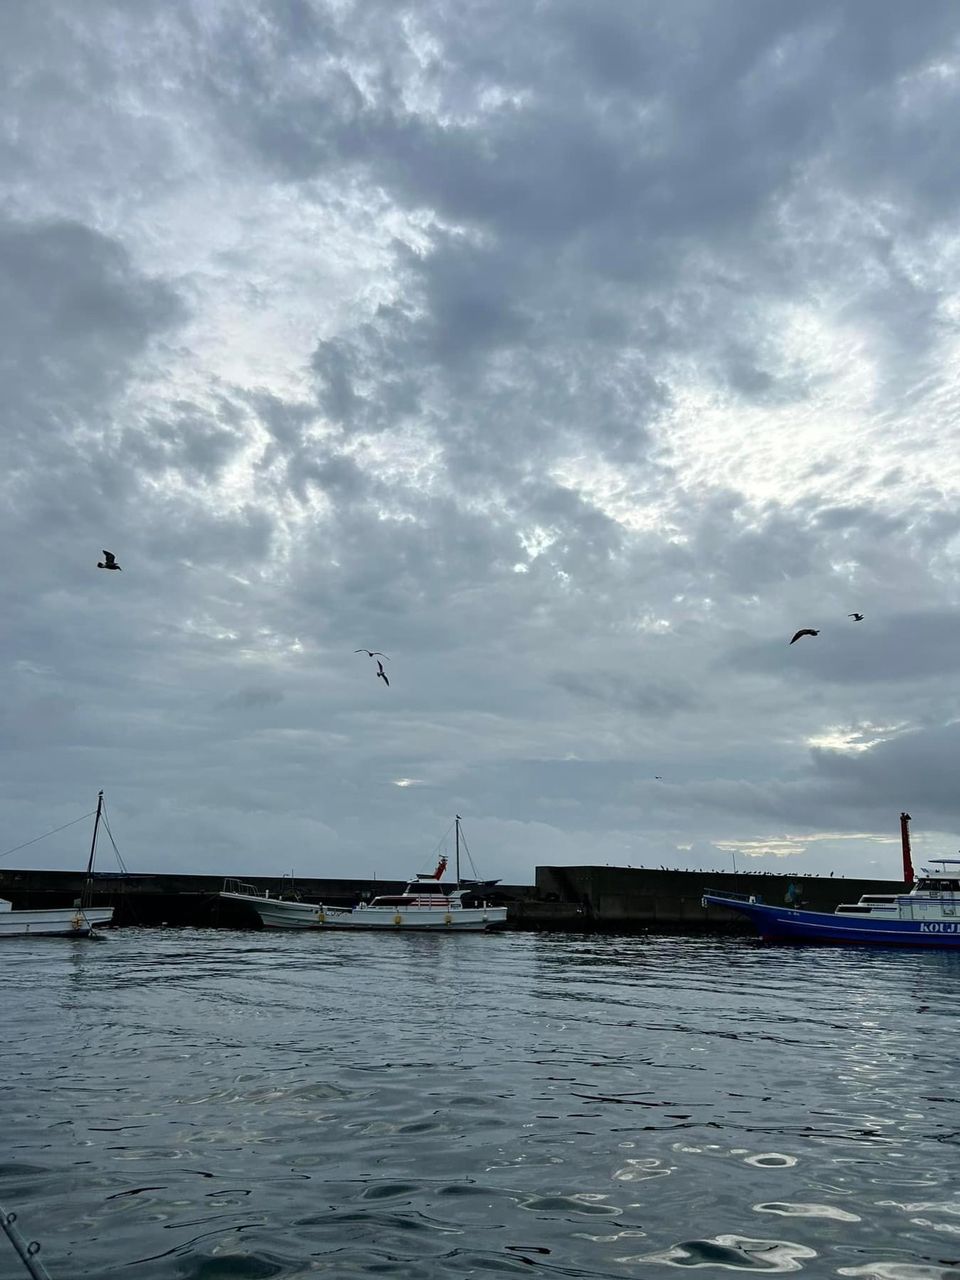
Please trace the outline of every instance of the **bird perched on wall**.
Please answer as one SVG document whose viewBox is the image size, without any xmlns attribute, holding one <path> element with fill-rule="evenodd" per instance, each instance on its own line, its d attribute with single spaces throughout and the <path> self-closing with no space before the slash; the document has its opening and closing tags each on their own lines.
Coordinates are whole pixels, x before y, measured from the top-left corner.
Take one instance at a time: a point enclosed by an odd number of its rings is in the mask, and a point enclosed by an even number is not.
<svg viewBox="0 0 960 1280">
<path fill-rule="evenodd" d="M 116 562 L 115 556 L 111 551 L 103 550 L 104 561 L 96 563 L 98 568 L 103 569 L 121 571 L 121 567 Z"/>
<path fill-rule="evenodd" d="M 847 616 L 857 622 L 863 621 L 865 615 L 861 613 L 851 613 L 847 615 Z"/>
<path fill-rule="evenodd" d="M 807 635 L 815 637 L 819 635 L 819 630 L 809 628 L 805 628 L 797 631 L 794 635 L 789 643 L 793 644 L 800 638 Z"/>
<path fill-rule="evenodd" d="M 389 680 L 384 670 L 382 663 L 378 659 L 378 668 L 377 677 L 383 679 L 384 683 L 389 687 Z"/>
</svg>

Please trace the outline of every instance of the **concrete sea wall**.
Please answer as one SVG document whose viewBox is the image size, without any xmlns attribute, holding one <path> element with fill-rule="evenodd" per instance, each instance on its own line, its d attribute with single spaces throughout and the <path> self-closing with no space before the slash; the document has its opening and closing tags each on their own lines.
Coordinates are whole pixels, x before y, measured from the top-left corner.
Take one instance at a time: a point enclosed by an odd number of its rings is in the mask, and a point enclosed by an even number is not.
<svg viewBox="0 0 960 1280">
<path fill-rule="evenodd" d="M 771 904 L 783 905 L 792 886 L 796 905 L 830 913 L 842 902 L 856 902 L 862 894 L 905 892 L 904 882 L 809 876 L 687 871 L 597 866 L 541 866 L 536 869 L 536 893 L 532 899 L 516 905 L 516 921 L 534 927 L 610 930 L 690 931 L 723 929 L 750 932 L 740 916 L 720 908 L 704 908 L 700 899 L 706 890 L 752 895 Z"/>
</svg>

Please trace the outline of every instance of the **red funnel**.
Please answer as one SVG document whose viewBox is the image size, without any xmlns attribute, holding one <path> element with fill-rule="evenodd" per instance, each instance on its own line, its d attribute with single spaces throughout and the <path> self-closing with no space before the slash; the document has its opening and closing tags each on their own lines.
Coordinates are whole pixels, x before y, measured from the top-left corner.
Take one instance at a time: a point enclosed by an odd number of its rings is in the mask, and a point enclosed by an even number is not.
<svg viewBox="0 0 960 1280">
<path fill-rule="evenodd" d="M 908 888 L 914 884 L 914 874 L 911 856 L 911 849 L 908 825 L 911 819 L 909 814 L 901 811 L 900 818 L 901 837 L 903 861 L 903 878 Z"/>
</svg>

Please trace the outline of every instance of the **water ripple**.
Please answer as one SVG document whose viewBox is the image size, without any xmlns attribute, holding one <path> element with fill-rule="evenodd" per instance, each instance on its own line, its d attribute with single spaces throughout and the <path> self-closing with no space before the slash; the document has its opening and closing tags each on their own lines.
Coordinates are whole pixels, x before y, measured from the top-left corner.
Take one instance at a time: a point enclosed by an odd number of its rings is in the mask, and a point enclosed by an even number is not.
<svg viewBox="0 0 960 1280">
<path fill-rule="evenodd" d="M 272 935 L 182 930 L 114 932 L 103 947 L 28 938 L 6 946 L 0 1098 L 4 1129 L 0 1195 L 58 1280 L 125 1274 L 139 1280 L 372 1275 L 424 1278 L 529 1274 L 538 1266 L 546 1277 L 610 1277 L 687 1268 L 874 1277 L 878 1280 L 947 1280 L 960 1264 L 957 1085 L 949 1010 L 960 984 L 960 956 L 766 948 L 741 940 L 504 934 L 496 937 Z M 0 1238 L 0 1276 L 17 1261 Z"/>
</svg>

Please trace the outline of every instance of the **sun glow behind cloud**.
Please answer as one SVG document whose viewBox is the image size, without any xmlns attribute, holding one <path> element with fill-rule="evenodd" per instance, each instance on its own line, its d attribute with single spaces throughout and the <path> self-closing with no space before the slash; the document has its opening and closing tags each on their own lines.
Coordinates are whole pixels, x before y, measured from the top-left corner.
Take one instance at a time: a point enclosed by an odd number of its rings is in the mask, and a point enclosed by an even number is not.
<svg viewBox="0 0 960 1280">
<path fill-rule="evenodd" d="M 832 844 L 836 842 L 862 842 L 866 844 L 891 844 L 897 842 L 897 837 L 868 832 L 839 832 L 833 831 L 799 835 L 786 834 L 765 839 L 735 841 L 737 840 L 713 841 L 714 847 L 725 853 L 733 852 L 749 858 L 771 857 L 779 859 L 802 855 L 807 852 L 809 846 L 819 844 Z"/>
<path fill-rule="evenodd" d="M 807 740 L 808 746 L 820 750 L 857 753 L 867 751 L 898 734 L 909 730 L 910 725 L 905 722 L 883 726 L 866 723 L 855 726 L 832 726 L 818 734 L 810 736 Z"/>
</svg>

